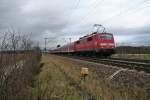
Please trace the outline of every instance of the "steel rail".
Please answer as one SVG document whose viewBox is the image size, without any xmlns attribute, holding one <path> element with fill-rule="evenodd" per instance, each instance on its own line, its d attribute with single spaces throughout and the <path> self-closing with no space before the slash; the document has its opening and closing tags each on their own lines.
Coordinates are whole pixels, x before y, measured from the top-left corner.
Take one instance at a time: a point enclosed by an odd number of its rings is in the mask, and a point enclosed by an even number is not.
<svg viewBox="0 0 150 100">
<path fill-rule="evenodd" d="M 121 58 L 111 58 L 109 59 L 118 60 L 130 61 L 137 62 L 150 63 L 150 60 L 137 59 L 133 59 Z"/>
<path fill-rule="evenodd" d="M 133 69 L 139 71 L 143 71 L 147 73 L 150 73 L 150 61 L 146 60 L 138 60 L 134 59 L 136 60 L 132 59 L 122 59 L 116 58 L 118 59 L 114 58 L 102 59 L 95 57 L 89 57 L 77 56 L 79 57 L 75 56 L 66 56 L 69 57 L 77 59 L 84 60 L 86 61 L 99 63 L 107 65 L 115 66 L 125 68 Z"/>
<path fill-rule="evenodd" d="M 120 67 L 126 68 L 133 69 L 140 71 L 144 71 L 148 73 L 150 73 L 150 63 L 137 62 L 127 61 L 123 60 L 125 61 L 121 60 L 117 60 L 107 59 L 101 59 L 99 60 L 95 60 L 96 62 L 100 62 L 101 63 L 115 66 Z"/>
</svg>

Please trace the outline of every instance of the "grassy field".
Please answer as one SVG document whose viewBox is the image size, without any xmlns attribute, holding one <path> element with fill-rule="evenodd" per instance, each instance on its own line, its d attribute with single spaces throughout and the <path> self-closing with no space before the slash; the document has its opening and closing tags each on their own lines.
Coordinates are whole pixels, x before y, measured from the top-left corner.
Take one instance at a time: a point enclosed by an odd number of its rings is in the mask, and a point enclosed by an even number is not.
<svg viewBox="0 0 150 100">
<path fill-rule="evenodd" d="M 42 68 L 40 73 L 36 78 L 36 80 L 34 88 L 32 90 L 33 97 L 31 98 L 34 100 L 39 100 L 37 99 L 42 100 L 82 100 L 82 98 L 79 94 L 77 90 L 75 89 L 76 88 L 70 85 L 70 80 L 67 80 L 63 73 L 61 72 L 59 68 L 55 66 L 55 63 L 53 63 L 54 59 L 48 56 L 43 56 L 42 63 L 44 63 L 43 68 Z"/>
<path fill-rule="evenodd" d="M 95 100 L 150 100 L 149 95 L 145 90 L 139 87 L 132 87 L 128 86 L 124 87 L 118 87 L 120 86 L 115 87 L 108 81 L 102 78 L 100 80 L 99 78 L 95 72 L 90 69 L 89 74 L 84 82 L 83 80 L 82 82 L 80 71 L 81 67 L 86 67 L 86 65 L 79 65 L 68 60 L 64 59 L 61 57 L 50 55 L 44 55 L 42 58 L 42 63 L 44 64 L 39 75 L 35 77 L 35 82 L 34 86 L 31 90 L 33 100 L 38 100 L 36 99 L 43 100 L 85 100 L 93 98 Z"/>
</svg>

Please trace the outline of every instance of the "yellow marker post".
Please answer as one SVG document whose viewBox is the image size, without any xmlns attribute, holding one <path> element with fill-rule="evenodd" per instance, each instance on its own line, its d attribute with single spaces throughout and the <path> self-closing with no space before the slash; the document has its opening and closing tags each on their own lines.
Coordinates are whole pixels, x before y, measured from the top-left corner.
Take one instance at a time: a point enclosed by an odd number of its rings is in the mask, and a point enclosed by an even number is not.
<svg viewBox="0 0 150 100">
<path fill-rule="evenodd" d="M 81 80 L 84 80 L 84 82 L 86 77 L 89 73 L 89 72 L 88 68 L 84 67 L 82 67 L 81 70 Z"/>
</svg>

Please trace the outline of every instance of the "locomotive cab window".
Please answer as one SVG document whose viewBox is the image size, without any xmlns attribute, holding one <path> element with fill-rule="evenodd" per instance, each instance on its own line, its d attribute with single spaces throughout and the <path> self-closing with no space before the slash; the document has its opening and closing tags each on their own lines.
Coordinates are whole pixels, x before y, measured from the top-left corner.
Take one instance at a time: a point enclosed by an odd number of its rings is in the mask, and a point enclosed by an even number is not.
<svg viewBox="0 0 150 100">
<path fill-rule="evenodd" d="M 100 38 L 103 39 L 108 40 L 112 40 L 113 36 L 109 34 L 104 34 L 100 35 Z"/>
<path fill-rule="evenodd" d="M 92 37 L 88 37 L 87 40 L 88 41 L 92 41 Z"/>
</svg>

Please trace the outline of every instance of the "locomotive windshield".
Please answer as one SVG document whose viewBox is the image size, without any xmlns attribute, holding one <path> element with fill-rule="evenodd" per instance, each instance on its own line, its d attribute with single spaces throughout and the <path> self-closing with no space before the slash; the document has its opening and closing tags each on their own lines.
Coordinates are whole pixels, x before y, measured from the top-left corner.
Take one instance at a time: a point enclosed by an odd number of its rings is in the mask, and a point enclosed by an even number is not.
<svg viewBox="0 0 150 100">
<path fill-rule="evenodd" d="M 107 40 L 112 40 L 113 38 L 114 37 L 110 34 L 103 34 L 99 36 L 101 37 L 99 38 Z"/>
</svg>

